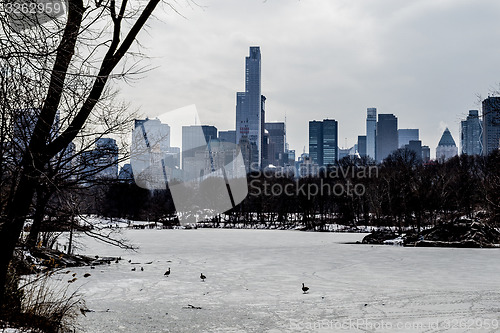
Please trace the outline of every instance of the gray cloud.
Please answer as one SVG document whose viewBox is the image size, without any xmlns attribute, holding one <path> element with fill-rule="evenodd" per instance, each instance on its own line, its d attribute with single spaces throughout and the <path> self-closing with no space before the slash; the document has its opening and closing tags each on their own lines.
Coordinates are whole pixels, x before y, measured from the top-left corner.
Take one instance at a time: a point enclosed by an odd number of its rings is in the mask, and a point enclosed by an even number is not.
<svg viewBox="0 0 500 333">
<path fill-rule="evenodd" d="M 244 60 L 250 45 L 260 45 L 262 54 L 262 87 L 267 99 L 267 120 L 283 120 L 286 112 L 288 121 L 288 142 L 299 155 L 307 144 L 308 120 L 335 118 L 340 124 L 339 144 L 353 146 L 358 135 L 365 134 L 366 107 L 377 107 L 380 113 L 396 113 L 401 128 L 418 127 L 424 144 L 434 149 L 440 139 L 440 123 L 449 126 L 457 143 L 459 120 L 471 109 L 476 109 L 476 93 L 487 95 L 489 88 L 497 84 L 500 70 L 495 66 L 500 52 L 498 15 L 500 8 L 498 1 L 478 0 L 417 0 L 412 2 L 384 0 L 335 1 L 331 0 L 300 1 L 280 0 L 241 0 L 235 1 L 203 0 L 203 7 L 178 7 L 185 19 L 165 8 L 151 25 L 149 33 L 141 36 L 152 66 L 159 67 L 131 87 L 123 85 L 124 97 L 146 114 L 153 116 L 185 105 L 196 104 L 203 122 L 214 124 L 220 129 L 234 128 L 235 119 L 235 93 L 244 89 Z"/>
</svg>

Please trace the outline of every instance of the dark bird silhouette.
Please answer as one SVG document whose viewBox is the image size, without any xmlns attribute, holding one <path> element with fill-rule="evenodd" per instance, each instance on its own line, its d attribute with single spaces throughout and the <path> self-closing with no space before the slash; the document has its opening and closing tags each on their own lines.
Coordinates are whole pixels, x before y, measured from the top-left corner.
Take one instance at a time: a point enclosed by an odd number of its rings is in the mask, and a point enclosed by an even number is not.
<svg viewBox="0 0 500 333">
<path fill-rule="evenodd" d="M 306 287 L 303 282 L 302 284 L 302 290 L 305 295 L 308 291 L 309 289 L 309 287 Z"/>
<path fill-rule="evenodd" d="M 136 271 L 136 268 L 135 267 L 130 270 L 132 271 Z"/>
<path fill-rule="evenodd" d="M 144 271 L 144 269 L 145 268 L 141 267 L 141 271 Z"/>
<path fill-rule="evenodd" d="M 168 269 L 164 274 L 164 275 L 168 277 L 170 274 L 170 266 Z"/>
<path fill-rule="evenodd" d="M 200 275 L 200 279 L 201 278 L 203 282 L 205 281 L 206 277 L 202 272 Z"/>
</svg>

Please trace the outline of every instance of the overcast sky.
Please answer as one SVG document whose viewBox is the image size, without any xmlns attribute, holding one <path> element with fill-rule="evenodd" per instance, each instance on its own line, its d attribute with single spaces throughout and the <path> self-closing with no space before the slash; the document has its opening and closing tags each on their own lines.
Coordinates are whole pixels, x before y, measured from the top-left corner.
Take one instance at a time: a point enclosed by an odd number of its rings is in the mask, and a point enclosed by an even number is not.
<svg viewBox="0 0 500 333">
<path fill-rule="evenodd" d="M 298 156 L 308 147 L 308 121 L 332 118 L 339 122 L 339 147 L 351 147 L 356 143 L 358 135 L 365 135 L 366 108 L 375 106 L 379 113 L 392 113 L 398 116 L 398 128 L 419 128 L 422 143 L 431 147 L 432 157 L 443 130 L 448 125 L 458 146 L 460 120 L 465 117 L 469 109 L 478 109 L 477 94 L 485 96 L 500 83 L 500 1 L 496 0 L 250 0 L 197 0 L 200 6 L 187 6 L 180 0 L 177 8 L 185 18 L 175 14 L 166 6 L 157 12 L 157 20 L 152 22 L 148 31 L 139 37 L 150 59 L 146 62 L 155 69 L 130 86 L 121 84 L 123 97 L 144 114 L 151 117 L 191 104 L 196 105 L 202 123 L 215 125 L 219 130 L 235 129 L 236 91 L 244 91 L 244 65 L 250 46 L 260 46 L 262 58 L 262 92 L 267 98 L 266 121 L 284 121 L 287 114 L 287 140 Z"/>
</svg>

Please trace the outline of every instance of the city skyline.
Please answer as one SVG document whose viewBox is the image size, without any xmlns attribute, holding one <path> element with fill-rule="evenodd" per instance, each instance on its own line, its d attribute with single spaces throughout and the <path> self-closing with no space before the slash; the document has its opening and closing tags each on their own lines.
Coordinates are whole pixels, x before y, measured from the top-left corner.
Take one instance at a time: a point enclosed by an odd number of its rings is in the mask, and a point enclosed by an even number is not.
<svg viewBox="0 0 500 333">
<path fill-rule="evenodd" d="M 262 54 L 262 90 L 267 99 L 266 121 L 284 121 L 286 113 L 290 148 L 300 153 L 307 144 L 307 121 L 314 119 L 334 118 L 340 122 L 339 142 L 350 147 L 357 142 L 357 136 L 365 134 L 365 115 L 367 107 L 376 107 L 379 113 L 392 113 L 398 116 L 400 128 L 419 128 L 422 143 L 431 147 L 433 156 L 443 130 L 448 126 L 455 139 L 459 137 L 460 121 L 466 117 L 468 110 L 480 108 L 475 94 L 485 96 L 498 85 L 499 70 L 492 66 L 500 46 L 492 43 L 498 33 L 496 13 L 500 8 L 500 3 L 493 1 L 415 1 L 410 4 L 392 1 L 346 3 L 341 1 L 294 2 L 272 1 L 241 1 L 233 3 L 203 0 L 198 7 L 178 7 L 184 18 L 165 8 L 151 24 L 151 28 L 165 33 L 156 34 L 154 38 L 144 35 L 150 57 L 146 62 L 155 68 L 137 82 L 121 85 L 124 97 L 145 116 L 153 117 L 166 111 L 195 103 L 202 118 L 200 123 L 211 123 L 221 130 L 233 129 L 234 125 L 235 91 L 244 91 L 244 58 L 250 45 L 260 45 Z"/>
</svg>

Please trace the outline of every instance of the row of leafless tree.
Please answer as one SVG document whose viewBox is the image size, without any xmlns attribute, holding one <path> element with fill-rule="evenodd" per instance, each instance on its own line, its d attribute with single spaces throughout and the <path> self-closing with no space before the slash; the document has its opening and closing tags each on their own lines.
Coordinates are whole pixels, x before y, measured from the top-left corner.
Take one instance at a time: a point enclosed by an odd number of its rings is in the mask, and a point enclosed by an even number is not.
<svg viewBox="0 0 500 333">
<path fill-rule="evenodd" d="M 417 230 L 444 222 L 454 221 L 459 218 L 476 219 L 496 225 L 500 222 L 500 152 L 496 151 L 488 156 L 457 156 L 443 163 L 434 162 L 423 164 L 411 150 L 401 149 L 388 156 L 383 163 L 375 166 L 369 159 L 346 158 L 340 161 L 339 165 L 324 169 L 317 175 L 297 179 L 291 175 L 268 172 L 257 172 L 248 175 L 249 193 L 245 200 L 233 209 L 204 222 L 205 226 L 226 227 L 253 227 L 257 225 L 278 228 L 288 228 L 303 227 L 309 229 L 326 230 L 328 224 L 336 223 L 354 227 L 361 225 L 390 226 L 405 229 L 411 228 Z M 86 212 L 108 217 L 118 217 L 162 222 L 170 226 L 175 209 L 169 191 L 150 191 L 139 188 L 133 184 L 118 183 L 110 186 L 101 187 L 100 196 L 92 194 L 101 204 Z M 210 197 L 215 197 L 212 190 Z"/>
<path fill-rule="evenodd" d="M 321 230 L 328 223 L 338 223 L 348 225 L 379 225 L 418 229 L 446 221 L 452 221 L 460 217 L 475 218 L 497 225 L 500 221 L 500 152 L 496 151 L 487 157 L 462 155 L 453 158 L 443 163 L 432 163 L 422 164 L 411 150 L 400 149 L 387 157 L 382 164 L 378 165 L 378 176 L 365 177 L 358 171 L 370 166 L 370 160 L 345 158 L 338 164 L 346 170 L 353 167 L 357 172 L 344 175 L 326 170 L 321 174 L 297 180 L 286 177 L 271 177 L 267 174 L 255 175 L 250 182 L 249 195 L 245 201 L 229 213 L 232 221 L 244 220 L 248 223 L 269 220 L 286 227 L 300 216 L 302 224 L 307 228 L 315 228 Z M 341 193 L 340 188 L 347 188 L 348 184 L 358 185 L 358 193 Z M 287 187 L 287 193 L 280 193 L 280 189 Z M 337 185 L 338 191 L 327 191 Z M 325 189 L 316 194 L 317 188 Z M 361 185 L 365 189 L 361 196 L 361 189 Z"/>
</svg>

